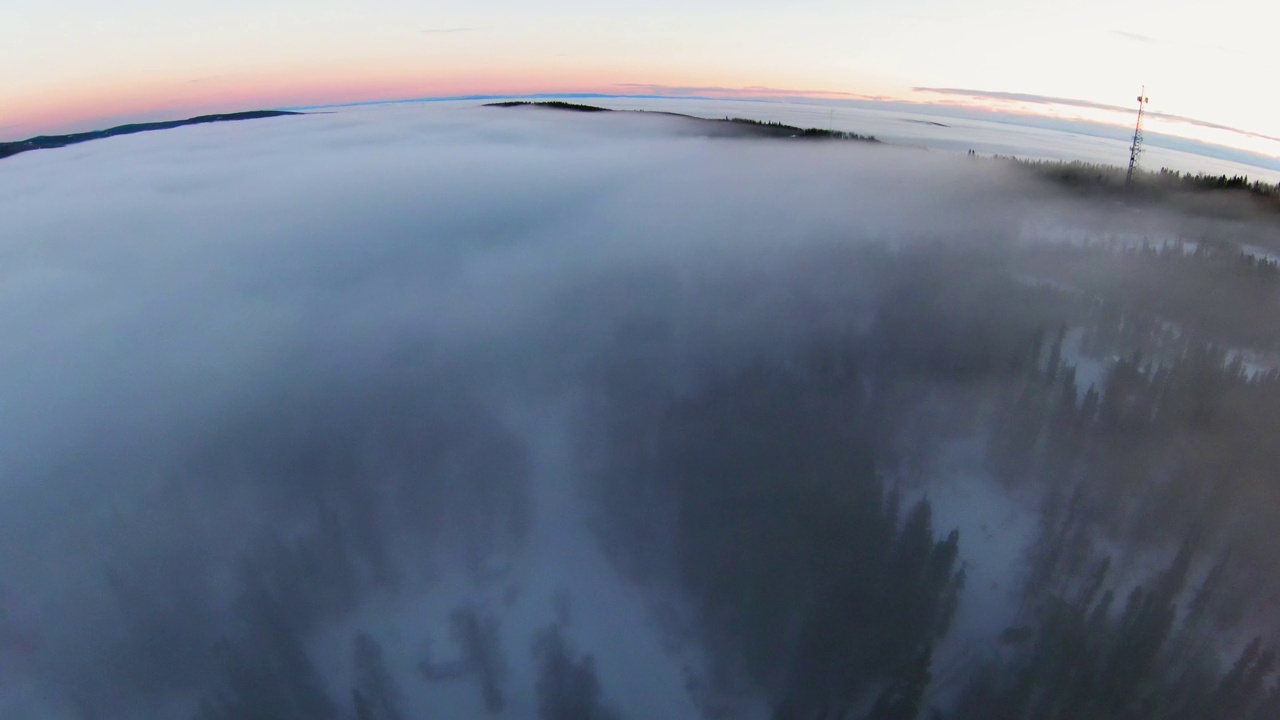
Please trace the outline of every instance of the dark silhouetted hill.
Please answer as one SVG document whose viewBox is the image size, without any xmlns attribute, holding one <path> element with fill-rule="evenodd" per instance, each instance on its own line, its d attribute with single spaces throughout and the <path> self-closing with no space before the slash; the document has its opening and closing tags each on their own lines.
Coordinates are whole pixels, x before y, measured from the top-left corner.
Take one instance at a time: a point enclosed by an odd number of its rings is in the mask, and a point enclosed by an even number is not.
<svg viewBox="0 0 1280 720">
<path fill-rule="evenodd" d="M 596 106 L 558 101 L 544 101 L 540 102 L 526 101 L 503 101 L 486 104 L 487 107 L 535 107 L 582 112 L 615 112 L 610 109 Z"/>
<path fill-rule="evenodd" d="M 206 115 L 182 120 L 121 125 L 109 129 L 54 136 L 38 136 L 23 141 L 0 143 L 0 159 L 31 150 L 57 148 L 98 139 L 150 131 L 169 129 L 183 126 L 232 121 L 246 120 L 304 114 L 295 112 L 272 110 Z"/>
<path fill-rule="evenodd" d="M 701 130 L 711 136 L 849 140 L 878 143 L 876 137 L 849 132 L 797 127 L 778 122 L 768 122 L 742 118 L 705 118 L 679 113 L 657 111 L 631 110 L 617 111 L 602 107 L 558 101 L 505 101 L 486 104 L 486 107 L 496 107 L 507 108 L 524 107 L 583 112 L 613 112 L 630 114 L 663 115 L 681 118 L 701 124 Z"/>
</svg>

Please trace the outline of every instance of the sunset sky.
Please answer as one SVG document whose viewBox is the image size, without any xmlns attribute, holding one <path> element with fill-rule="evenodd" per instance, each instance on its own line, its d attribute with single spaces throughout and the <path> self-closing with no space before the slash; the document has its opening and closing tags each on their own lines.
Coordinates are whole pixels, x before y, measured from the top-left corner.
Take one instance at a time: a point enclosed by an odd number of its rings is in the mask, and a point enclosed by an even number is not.
<svg viewBox="0 0 1280 720">
<path fill-rule="evenodd" d="M 1280 118 L 1273 93 L 1258 81 L 1274 66 L 1275 5 L 1257 0 L 1219 4 L 1082 0 L 1073 3 L 907 0 L 893 3 L 825 0 L 683 2 L 659 0 L 590 3 L 580 0 L 429 1 L 169 0 L 8 0 L 0 6 L 0 141 L 41 133 L 83 130 L 131 120 L 180 117 L 205 112 L 433 96 L 586 92 L 629 94 L 873 97 L 982 107 L 1126 123 L 1132 118 L 1102 106 L 1132 107 L 1140 85 L 1146 84 L 1155 117 L 1151 128 L 1280 156 Z"/>
</svg>

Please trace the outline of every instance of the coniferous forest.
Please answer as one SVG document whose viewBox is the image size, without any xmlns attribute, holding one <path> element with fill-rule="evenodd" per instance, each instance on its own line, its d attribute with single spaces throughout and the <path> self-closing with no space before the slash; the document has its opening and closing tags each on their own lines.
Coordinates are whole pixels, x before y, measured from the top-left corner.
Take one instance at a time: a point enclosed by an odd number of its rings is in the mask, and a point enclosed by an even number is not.
<svg viewBox="0 0 1280 720">
<path fill-rule="evenodd" d="M 21 370 L 6 397 L 31 412 L 0 460 L 15 480 L 0 517 L 0 720 L 34 707 L 53 720 L 422 720 L 456 718 L 571 720 L 1273 720 L 1280 707 L 1280 274 L 1269 216 L 1225 219 L 1158 203 L 1108 210 L 1017 173 L 991 181 L 992 164 L 930 159 L 868 143 L 773 143 L 716 135 L 680 119 L 582 111 L 566 118 L 493 115 L 471 166 L 356 200 L 402 210 L 392 221 L 308 219 L 287 251 L 201 223 L 213 235 L 183 248 L 184 283 L 163 284 L 150 264 L 119 272 L 127 303 L 91 298 L 67 311 L 66 327 L 13 325 L 12 353 L 59 347 Z M 455 210 L 483 186 L 506 211 Z M 560 163 L 577 163 L 568 191 L 544 179 Z M 388 154 L 377 161 L 409 177 L 422 170 Z"/>
<path fill-rule="evenodd" d="M 770 718 L 912 718 L 1271 718 L 1280 708 L 1272 598 L 1280 596 L 1276 446 L 1280 448 L 1280 371 L 1244 359 L 1247 335 L 1213 337 L 1194 332 L 1195 316 L 1160 315 L 1144 308 L 1178 300 L 1137 283 L 1108 295 L 1069 288 L 1074 260 L 1176 265 L 1185 274 L 1235 275 L 1226 291 L 1244 298 L 1275 289 L 1275 266 L 1209 251 L 1024 246 L 1001 258 L 944 248 L 898 254 L 870 248 L 847 255 L 876 287 L 861 327 L 822 332 L 785 348 L 735 349 L 727 365 L 720 347 L 681 357 L 670 325 L 639 310 L 582 373 L 593 380 L 580 399 L 582 486 L 593 534 L 611 568 L 639 589 L 649 607 L 652 629 L 677 656 L 702 658 L 683 667 L 697 711 L 709 718 L 747 717 L 767 705 Z M 533 667 L 539 718 L 631 718 L 613 702 L 590 653 L 570 640 L 570 605 L 519 654 L 502 642 L 503 606 L 458 605 L 411 667 L 392 672 L 378 638 L 359 627 L 350 638 L 350 690 L 333 694 L 305 650 L 308 636 L 355 611 L 369 593 L 400 593 L 418 544 L 449 543 L 470 585 L 518 595 L 520 574 L 493 558 L 518 558 L 529 531 L 530 458 L 516 435 L 467 399 L 438 399 L 429 379 L 404 377 L 370 398 L 356 438 L 329 425 L 332 408 L 306 406 L 305 431 L 290 443 L 244 436 L 210 449 L 202 470 L 223 486 L 288 503 L 298 525 L 257 540 L 237 562 L 230 607 L 209 608 L 203 592 L 171 598 L 148 591 L 147 573 L 208 571 L 198 547 L 169 547 L 152 567 L 105 566 L 103 580 L 122 624 L 117 648 L 156 663 L 110 682 L 161 686 L 193 670 L 218 679 L 199 704 L 199 720 L 242 718 L 407 718 L 399 685 L 471 687 L 486 714 L 503 716 L 513 663 Z M 939 657 L 958 612 L 978 593 L 966 576 L 965 534 L 937 520 L 931 498 L 938 457 L 959 449 L 969 467 L 1039 518 L 1009 589 L 1014 609 L 984 641 L 946 650 L 965 670 L 938 687 Z M 208 636 L 196 618 L 222 611 L 237 619 L 231 636 Z M 1033 268 L 1054 268 L 1059 277 L 1027 280 Z M 349 480 L 370 473 L 384 480 L 372 487 Z M 87 689 L 85 713 L 99 700 Z"/>
</svg>

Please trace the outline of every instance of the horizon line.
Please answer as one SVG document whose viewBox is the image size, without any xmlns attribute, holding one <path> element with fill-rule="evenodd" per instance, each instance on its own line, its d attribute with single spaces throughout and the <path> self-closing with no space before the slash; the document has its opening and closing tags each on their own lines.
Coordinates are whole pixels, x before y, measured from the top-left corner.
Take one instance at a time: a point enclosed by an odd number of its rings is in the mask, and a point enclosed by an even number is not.
<svg viewBox="0 0 1280 720">
<path fill-rule="evenodd" d="M 19 144 L 42 138 L 106 131 L 127 125 L 185 120 L 215 114 L 262 111 L 300 112 L 333 109 L 444 102 L 480 101 L 510 99 L 536 100 L 560 98 L 581 99 L 626 99 L 736 101 L 768 103 L 835 104 L 877 107 L 907 106 L 910 110 L 941 117 L 974 119 L 965 113 L 981 115 L 983 121 L 1020 127 L 1043 127 L 1070 134 L 1118 140 L 1114 135 L 1084 132 L 1084 128 L 1109 128 L 1120 130 L 1128 126 L 1091 119 L 1056 119 L 1072 127 L 1035 125 L 1020 120 L 1054 121 L 1054 117 L 1048 114 L 978 106 L 962 106 L 945 103 L 845 93 L 807 94 L 778 90 L 766 95 L 679 94 L 582 91 L 519 93 L 477 93 L 378 98 L 339 102 L 259 107 L 248 110 L 229 110 L 183 117 L 175 115 L 166 119 L 132 121 L 70 133 L 42 134 L 11 141 L 0 141 L 0 145 Z M 1155 146 L 1254 167 L 1261 171 L 1273 173 L 1280 171 L 1280 158 L 1245 148 L 1148 129 L 1147 136 L 1170 141 L 1182 147 L 1159 143 Z M 733 92 L 730 88 L 697 88 L 705 90 Z M 644 87 L 662 87 L 653 85 L 638 85 Z"/>
</svg>

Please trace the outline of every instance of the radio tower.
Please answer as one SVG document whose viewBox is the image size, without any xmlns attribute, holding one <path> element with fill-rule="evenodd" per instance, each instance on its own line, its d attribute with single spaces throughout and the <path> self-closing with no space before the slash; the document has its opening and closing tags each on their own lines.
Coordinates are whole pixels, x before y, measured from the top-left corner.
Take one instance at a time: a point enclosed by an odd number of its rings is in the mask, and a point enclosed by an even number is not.
<svg viewBox="0 0 1280 720">
<path fill-rule="evenodd" d="M 1127 189 L 1132 185 L 1139 158 L 1143 150 L 1143 122 L 1146 106 L 1150 99 L 1145 94 L 1145 86 L 1143 86 L 1142 93 L 1138 96 L 1139 108 L 1132 142 L 1130 150 L 1130 155 L 1125 184 Z"/>
</svg>

